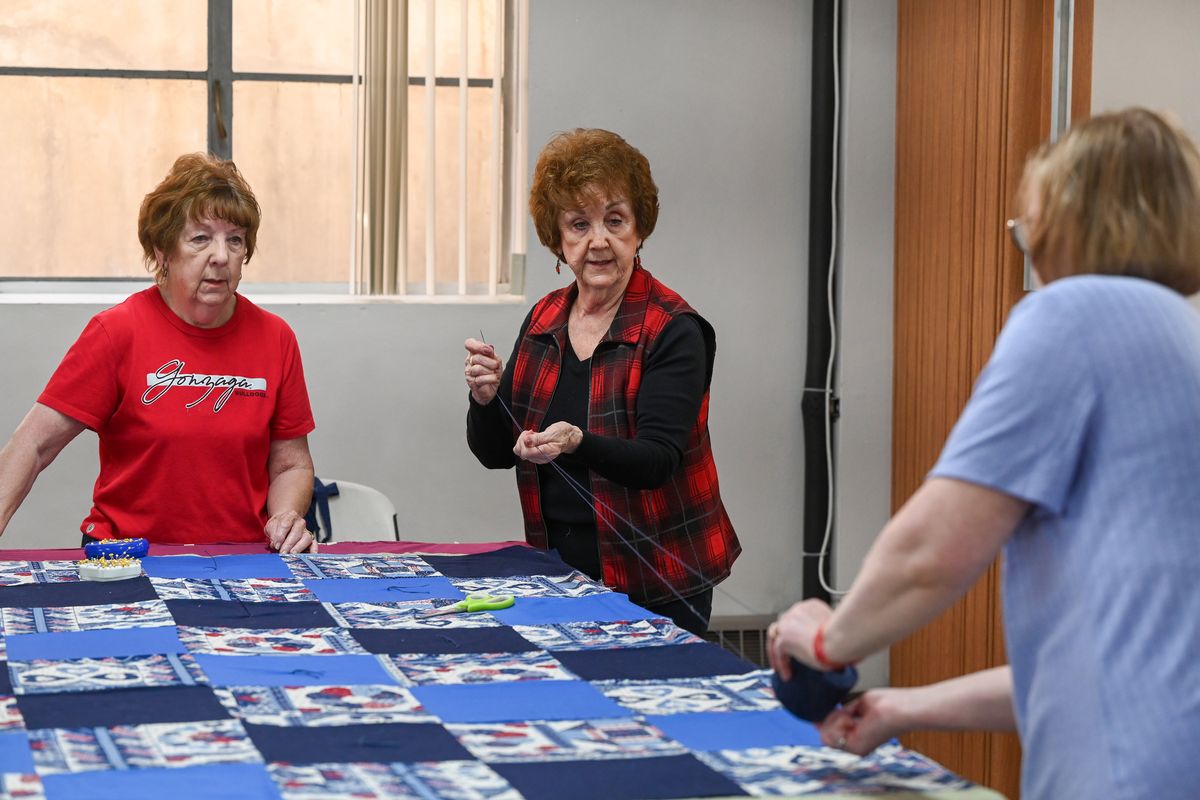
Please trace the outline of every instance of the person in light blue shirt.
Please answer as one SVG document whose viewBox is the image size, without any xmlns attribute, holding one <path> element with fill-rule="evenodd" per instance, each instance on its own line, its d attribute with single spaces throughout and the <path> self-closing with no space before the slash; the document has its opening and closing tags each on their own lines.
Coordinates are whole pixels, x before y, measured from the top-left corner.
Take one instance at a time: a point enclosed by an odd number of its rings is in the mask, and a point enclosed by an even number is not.
<svg viewBox="0 0 1200 800">
<path fill-rule="evenodd" d="M 1153 112 L 1133 109 L 1086 120 L 1030 158 L 1020 192 L 1021 216 L 1008 225 L 1045 285 L 1015 306 L 968 403 L 927 480 L 882 531 L 851 590 L 835 612 L 819 600 L 799 603 L 780 616 L 769 632 L 772 663 L 784 678 L 792 657 L 813 668 L 827 669 L 859 659 L 911 633 L 958 599 L 1003 548 L 1005 629 L 1010 665 L 924 687 L 874 690 L 830 715 L 821 725 L 826 743 L 863 754 L 897 734 L 918 728 L 1018 730 L 1023 744 L 1022 797 L 1031 800 L 1058 798 L 1200 798 L 1200 376 L 1200 316 L 1184 297 L 1200 290 L 1200 155 L 1186 134 Z"/>
</svg>

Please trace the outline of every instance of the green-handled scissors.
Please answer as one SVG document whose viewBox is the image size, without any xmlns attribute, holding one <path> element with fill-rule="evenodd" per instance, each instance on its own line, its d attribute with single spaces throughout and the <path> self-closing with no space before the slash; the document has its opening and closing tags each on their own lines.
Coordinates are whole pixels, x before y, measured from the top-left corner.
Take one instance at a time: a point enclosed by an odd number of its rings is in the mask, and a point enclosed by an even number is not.
<svg viewBox="0 0 1200 800">
<path fill-rule="evenodd" d="M 474 593 L 466 596 L 464 600 L 436 609 L 422 613 L 419 617 L 428 617 L 453 613 L 473 612 L 499 610 L 513 606 L 515 601 L 514 595 L 492 595 L 484 593 Z"/>
</svg>

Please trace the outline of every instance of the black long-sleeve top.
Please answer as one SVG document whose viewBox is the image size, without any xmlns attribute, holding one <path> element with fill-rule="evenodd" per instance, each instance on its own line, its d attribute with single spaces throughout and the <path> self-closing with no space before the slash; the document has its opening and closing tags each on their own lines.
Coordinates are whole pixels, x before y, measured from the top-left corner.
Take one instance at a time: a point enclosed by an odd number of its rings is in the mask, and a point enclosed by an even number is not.
<svg viewBox="0 0 1200 800">
<path fill-rule="evenodd" d="M 556 462 L 586 490 L 590 491 L 589 469 L 620 485 L 637 489 L 656 488 L 664 484 L 678 467 L 703 399 L 706 379 L 706 349 L 699 323 L 686 313 L 668 322 L 646 358 L 636 409 L 637 436 L 632 439 L 594 435 L 586 430 L 591 359 L 579 360 L 569 342 L 563 357 L 558 382 L 544 421 L 544 427 L 561 420 L 579 427 L 584 436 L 576 452 L 560 456 Z M 512 449 L 518 431 L 499 401 L 495 399 L 485 406 L 471 400 L 467 420 L 468 447 L 487 468 L 512 468 L 517 461 Z M 590 500 L 581 496 L 551 465 L 538 465 L 542 512 L 549 528 L 594 528 L 595 520 Z M 497 397 L 511 407 L 512 367 L 511 358 L 501 378 Z M 518 346 L 531 320 L 527 315 L 517 340 Z"/>
</svg>

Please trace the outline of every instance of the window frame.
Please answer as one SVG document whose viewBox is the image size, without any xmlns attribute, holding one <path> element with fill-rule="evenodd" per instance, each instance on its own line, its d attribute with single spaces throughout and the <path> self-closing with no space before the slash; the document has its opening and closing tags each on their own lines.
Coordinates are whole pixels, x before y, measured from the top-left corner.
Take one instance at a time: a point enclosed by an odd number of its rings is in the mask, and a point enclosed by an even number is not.
<svg viewBox="0 0 1200 800">
<path fill-rule="evenodd" d="M 498 57 L 501 122 L 494 135 L 500 137 L 497 202 L 491 234 L 501 267 L 492 274 L 486 293 L 466 293 L 461 279 L 457 292 L 440 292 L 428 285 L 424 293 L 409 293 L 404 285 L 401 291 L 385 294 L 370 291 L 373 264 L 363 264 L 362 239 L 365 223 L 362 197 L 361 110 L 355 114 L 353 199 L 351 203 L 353 252 L 348 256 L 346 292 L 312 291 L 313 285 L 244 281 L 241 292 L 267 302 L 323 302 L 360 301 L 367 298 L 411 302 L 447 302 L 514 301 L 523 299 L 526 241 L 524 207 L 526 163 L 528 0 L 499 0 L 502 50 Z M 232 159 L 234 127 L 233 82 L 354 84 L 356 108 L 367 104 L 362 67 L 361 44 L 368 0 L 355 2 L 355 71 L 349 74 L 244 72 L 233 70 L 233 0 L 207 0 L 207 70 L 26 67 L 0 65 L 0 76 L 69 77 L 203 81 L 206 86 L 208 151 L 224 159 Z M 126 283 L 134 291 L 146 285 L 142 278 L 0 277 L 0 304 L 15 302 L 115 302 L 127 296 Z M 497 78 L 467 78 L 467 88 L 496 88 Z M 460 76 L 435 76 L 434 87 L 459 87 L 462 82 Z M 408 75 L 407 86 L 426 86 L 425 75 Z M 408 0 L 383 0 L 390 5 L 399 5 L 407 14 Z M 507 281 L 498 280 L 506 267 Z M 427 0 L 430 9 L 437 0 Z"/>
</svg>

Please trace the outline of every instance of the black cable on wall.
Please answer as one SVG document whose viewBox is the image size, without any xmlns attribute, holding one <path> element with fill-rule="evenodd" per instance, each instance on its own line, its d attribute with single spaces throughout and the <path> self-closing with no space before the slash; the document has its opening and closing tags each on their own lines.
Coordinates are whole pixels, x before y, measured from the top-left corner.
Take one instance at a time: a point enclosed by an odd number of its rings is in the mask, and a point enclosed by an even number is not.
<svg viewBox="0 0 1200 800">
<path fill-rule="evenodd" d="M 801 405 L 804 435 L 805 461 L 803 532 L 803 597 L 831 598 L 824 586 L 832 585 L 830 573 L 831 557 L 817 557 L 824 547 L 832 550 L 833 538 L 825 541 L 833 476 L 831 451 L 832 422 L 837 419 L 837 398 L 826 384 L 833 343 L 829 291 L 834 220 L 832 199 L 837 191 L 836 162 L 837 112 L 836 83 L 838 79 L 837 16 L 841 5 L 834 0 L 813 0 L 811 106 L 809 228 L 806 374 Z"/>
</svg>

